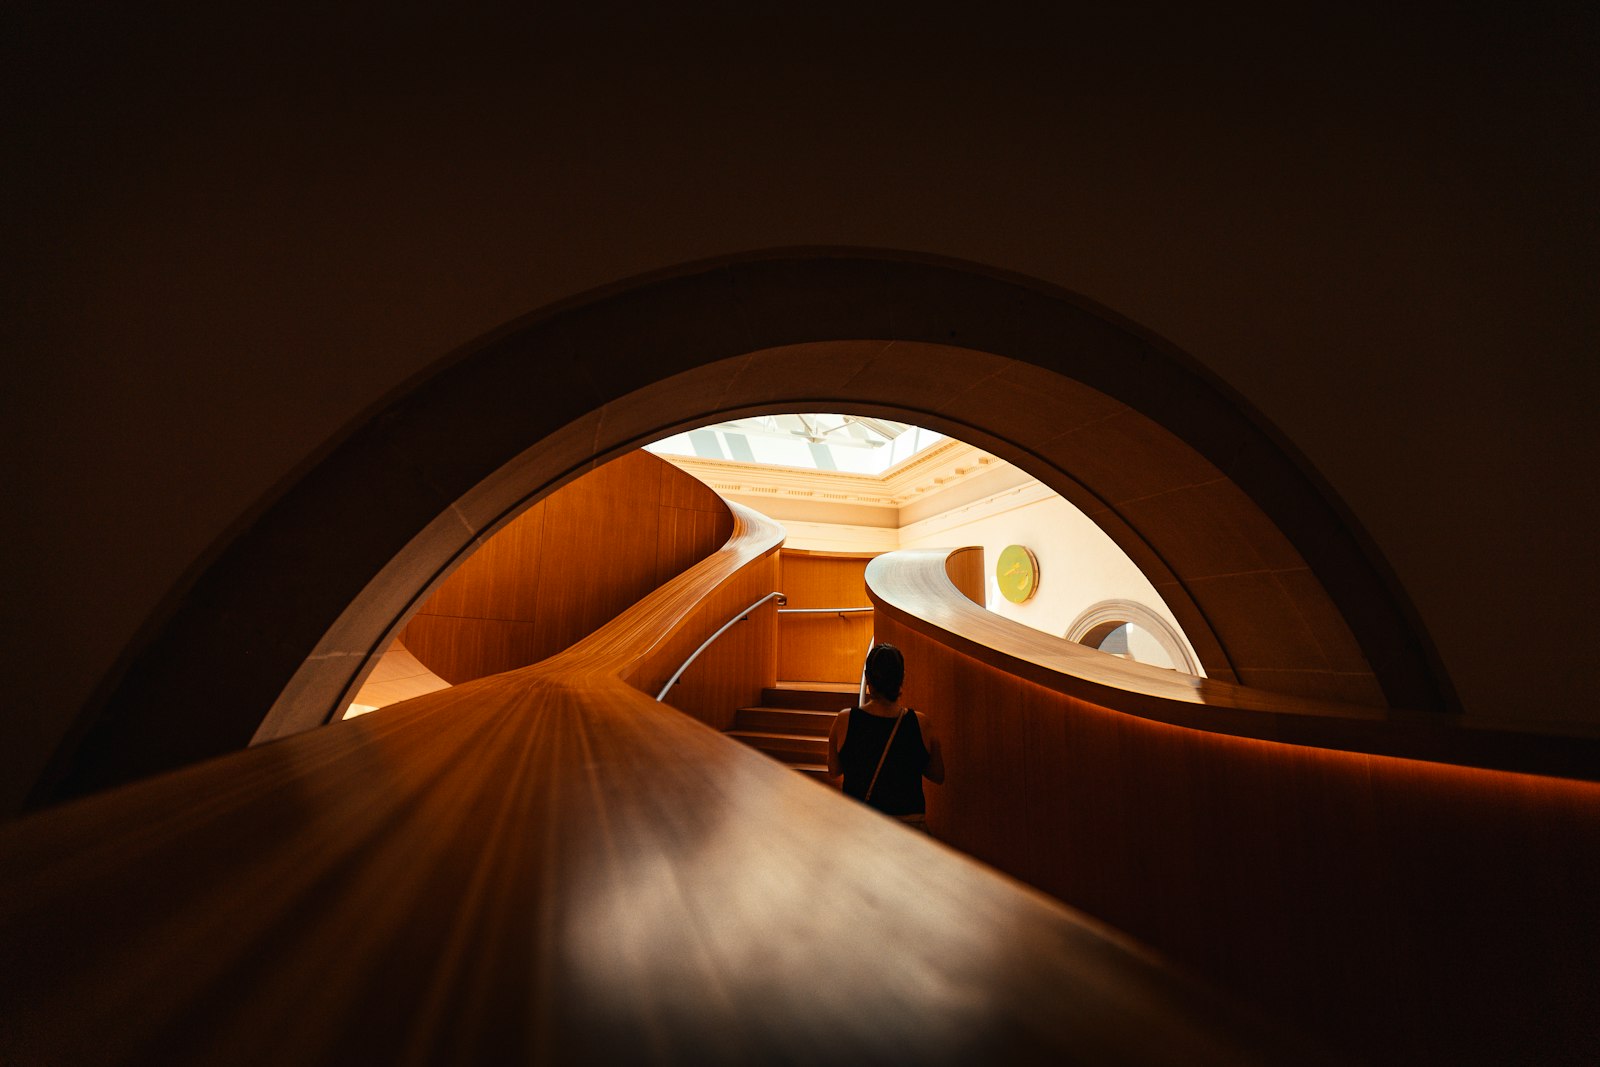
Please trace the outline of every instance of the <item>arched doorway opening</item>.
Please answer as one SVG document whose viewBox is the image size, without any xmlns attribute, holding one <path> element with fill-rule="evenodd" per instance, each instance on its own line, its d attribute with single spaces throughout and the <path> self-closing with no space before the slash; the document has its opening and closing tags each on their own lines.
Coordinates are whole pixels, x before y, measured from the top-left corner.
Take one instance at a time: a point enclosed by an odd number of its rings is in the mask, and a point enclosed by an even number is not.
<svg viewBox="0 0 1600 1067">
<path fill-rule="evenodd" d="M 34 803 L 74 795 L 327 722 L 412 609 L 480 541 L 543 494 L 623 452 L 692 424 L 749 414 L 829 410 L 908 421 L 962 438 L 1024 469 L 1091 516 L 1161 589 L 1210 676 L 1275 690 L 1374 705 L 1452 711 L 1454 699 L 1412 611 L 1357 527 L 1292 447 L 1223 385 L 1162 341 L 1072 294 L 975 266 L 895 253 L 808 251 L 755 254 L 628 282 L 528 317 L 459 351 L 350 433 L 264 511 L 180 597 L 81 723 L 33 794 Z M 220 709 L 212 698 L 221 677 L 237 699 Z"/>
<path fill-rule="evenodd" d="M 1103 601 L 1088 608 L 1069 626 L 1064 636 L 1070 641 L 1193 675 L 1201 673 L 1199 667 L 1190 654 L 1183 638 L 1156 610 L 1135 601 L 1118 599 Z M 1157 658 L 1134 654 L 1128 646 L 1130 628 L 1145 636 L 1159 650 Z M 1106 643 L 1120 637 L 1120 648 L 1108 648 Z"/>
</svg>

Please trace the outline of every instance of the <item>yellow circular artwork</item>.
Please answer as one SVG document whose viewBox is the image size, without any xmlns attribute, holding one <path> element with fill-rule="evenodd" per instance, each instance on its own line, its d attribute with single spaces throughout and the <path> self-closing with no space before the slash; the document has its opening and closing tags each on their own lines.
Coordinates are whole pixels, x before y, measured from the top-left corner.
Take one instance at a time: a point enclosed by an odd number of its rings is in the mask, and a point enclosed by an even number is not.
<svg viewBox="0 0 1600 1067">
<path fill-rule="evenodd" d="M 1020 604 L 1030 599 L 1037 590 L 1039 575 L 1037 559 L 1029 549 L 1020 545 L 1010 545 L 1001 552 L 997 561 L 995 575 L 1000 592 L 1009 601 Z"/>
</svg>

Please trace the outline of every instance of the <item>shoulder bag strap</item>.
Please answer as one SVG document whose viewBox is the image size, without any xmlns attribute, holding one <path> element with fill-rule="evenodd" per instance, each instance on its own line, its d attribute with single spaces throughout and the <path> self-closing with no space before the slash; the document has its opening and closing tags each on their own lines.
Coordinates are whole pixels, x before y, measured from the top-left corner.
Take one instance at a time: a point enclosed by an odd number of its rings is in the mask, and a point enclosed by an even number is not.
<svg viewBox="0 0 1600 1067">
<path fill-rule="evenodd" d="M 869 801 L 887 756 L 906 712 L 902 710 L 895 723 L 884 749 L 868 789 L 863 799 L 864 802 Z"/>
</svg>

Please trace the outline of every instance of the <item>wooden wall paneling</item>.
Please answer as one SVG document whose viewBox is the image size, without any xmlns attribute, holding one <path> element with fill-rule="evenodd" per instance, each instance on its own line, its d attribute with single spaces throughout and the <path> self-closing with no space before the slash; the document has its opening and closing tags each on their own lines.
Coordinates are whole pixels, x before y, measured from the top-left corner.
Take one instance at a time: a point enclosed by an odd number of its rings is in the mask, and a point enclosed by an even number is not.
<svg viewBox="0 0 1600 1067">
<path fill-rule="evenodd" d="M 950 552 L 946 562 L 946 572 L 957 589 L 970 600 L 981 606 L 986 603 L 987 566 L 982 546 L 967 546 Z"/>
<path fill-rule="evenodd" d="M 641 661 L 625 676 L 629 683 L 653 698 L 710 633 L 739 611 L 771 590 L 761 590 L 760 572 L 765 569 L 758 561 L 748 568 L 758 576 L 742 574 L 705 598 L 701 608 L 708 622 L 706 632 L 686 630 L 663 635 L 649 657 Z M 702 699 L 714 699 L 710 692 L 721 686 L 740 688 L 747 682 L 754 685 L 755 667 L 740 671 L 737 679 L 715 679 L 707 686 L 697 662 L 668 696 L 665 702 L 711 724 L 728 714 L 725 710 L 715 710 L 703 705 Z M 718 646 L 731 639 L 737 648 L 744 639 L 744 623 L 732 628 L 704 654 L 719 657 Z M 737 669 L 742 666 L 738 661 L 726 660 L 722 665 Z"/>
<path fill-rule="evenodd" d="M 537 589 L 536 563 L 541 558 L 540 543 L 546 507 L 541 500 L 505 525 L 444 580 L 403 629 L 401 639 L 421 663 L 454 684 L 528 662 L 509 662 L 502 658 L 478 659 L 475 645 L 456 631 L 466 629 L 455 620 L 477 619 L 532 620 Z"/>
<path fill-rule="evenodd" d="M 486 597 L 490 602 L 473 605 L 482 617 L 502 617 L 524 621 L 535 618 L 539 612 L 535 570 L 546 556 L 543 533 L 550 508 L 548 501 L 542 499 L 529 509 L 526 520 L 522 516 L 508 527 L 509 538 L 496 534 L 484 547 L 496 549 L 497 554 L 487 557 L 485 570 L 490 571 Z M 505 565 L 497 565 L 503 556 Z"/>
<path fill-rule="evenodd" d="M 538 569 L 538 606 L 535 618 L 538 639 L 547 656 L 564 649 L 642 598 L 655 585 L 661 475 L 667 464 L 645 453 L 630 453 L 569 484 L 552 497 L 545 524 L 544 557 Z"/>
<path fill-rule="evenodd" d="M 777 683 L 777 602 L 769 601 L 743 621 L 730 629 L 695 661 L 665 701 L 719 731 L 733 728 L 736 709 L 760 705 L 761 690 Z M 777 562 L 775 554 L 747 568 L 725 593 L 719 593 L 717 609 L 727 608 L 727 616 L 777 589 Z"/>
<path fill-rule="evenodd" d="M 401 637 L 417 658 L 440 676 L 457 683 L 528 665 L 570 646 L 727 541 L 732 528 L 732 516 L 713 490 L 668 464 L 643 451 L 627 454 L 572 481 L 509 522 L 457 568 L 411 619 Z"/>
<path fill-rule="evenodd" d="M 676 477 L 686 473 L 669 463 L 670 472 L 662 471 L 660 507 L 697 511 L 717 516 L 724 529 L 724 541 L 731 532 L 733 522 L 721 497 L 702 481 L 692 476 Z"/>
<path fill-rule="evenodd" d="M 1061 743 L 1045 745 L 1030 757 L 1064 787 L 1065 795 L 1045 801 L 1060 807 L 1044 807 L 1034 818 L 1047 822 L 1057 817 L 1066 825 L 1056 855 L 1095 855 L 1107 858 L 1104 864 L 1075 863 L 1060 869 L 1066 894 L 1108 908 L 1122 897 L 1122 886 L 1126 877 L 1145 877 L 1150 865 L 1137 854 L 1139 836 L 1131 824 L 1136 817 L 1139 792 L 1152 786 L 1136 776 L 1148 765 L 1127 755 L 1127 742 L 1117 717 L 1100 714 L 1072 715 L 1052 700 L 1051 711 L 1060 719 Z M 1094 762 L 1077 758 L 1076 752 L 1097 751 L 1104 757 Z"/>
<path fill-rule="evenodd" d="M 778 669 L 781 678 L 787 681 L 814 681 L 846 683 L 859 681 L 863 660 L 874 631 L 870 616 L 807 615 L 782 617 Z"/>
<path fill-rule="evenodd" d="M 964 601 L 944 577 L 945 601 L 925 606 L 944 621 L 936 626 L 879 597 L 879 633 L 907 650 L 909 693 L 936 719 L 946 743 L 947 782 L 930 791 L 930 821 L 938 835 L 1110 923 L 1364 1062 L 1591 1063 L 1600 1055 L 1600 921 L 1591 904 L 1600 892 L 1600 783 L 1293 745 L 1190 728 L 1151 719 L 1136 693 L 1125 694 L 1134 714 L 1017 677 L 973 641 L 990 640 L 1003 649 L 1011 622 L 958 608 Z M 1361 720 L 1362 727 L 1381 732 L 1384 722 Z"/>
<path fill-rule="evenodd" d="M 484 542 L 425 604 L 423 610 L 431 614 L 486 619 L 531 620 L 537 612 L 536 570 L 544 555 L 543 538 L 545 518 L 550 509 L 547 501 L 540 501 Z M 461 596 L 452 599 L 447 595 L 455 587 L 459 587 Z"/>
<path fill-rule="evenodd" d="M 453 685 L 523 666 L 542 657 L 534 623 L 526 621 L 417 615 L 409 622 L 405 631 L 405 641 L 414 640 L 427 651 L 428 661 L 417 655 L 419 662 L 439 664 L 434 673 Z"/>
<path fill-rule="evenodd" d="M 947 777 L 942 786 L 925 786 L 931 826 L 941 838 L 987 862 L 1007 858 L 1003 852 L 990 852 L 986 840 L 967 834 L 967 826 L 995 826 L 1007 818 L 1003 806 L 1008 791 L 998 782 L 988 783 L 989 776 L 1004 775 L 1010 754 L 1004 751 L 993 732 L 998 718 L 983 714 L 983 702 L 997 699 L 984 678 L 962 669 L 949 657 L 932 655 L 918 647 L 919 634 L 891 624 L 878 633 L 878 639 L 898 645 L 908 660 L 902 701 L 927 714 L 945 749 Z"/>
<path fill-rule="evenodd" d="M 872 607 L 872 602 L 866 591 L 864 572 L 873 555 L 839 554 L 786 549 L 780 553 L 783 580 L 789 586 L 784 590 L 790 596 L 790 607 Z"/>
<path fill-rule="evenodd" d="M 655 575 L 657 584 L 663 583 L 704 557 L 707 544 L 719 545 L 726 541 L 731 531 L 731 518 L 725 506 L 718 511 L 672 506 L 663 501 L 659 510 Z M 664 479 L 664 485 L 676 485 L 682 478 Z"/>
<path fill-rule="evenodd" d="M 771 545 L 743 562 L 739 570 L 702 594 L 696 610 L 701 625 L 675 627 L 656 634 L 654 646 L 621 674 L 621 678 L 652 697 L 712 632 L 751 604 L 775 591 L 777 543 L 782 541 L 782 528 L 747 508 L 724 504 L 735 521 L 729 546 L 764 537 Z M 709 666 L 697 660 L 666 701 L 723 730 L 722 722 L 731 722 L 732 711 L 770 682 L 774 653 L 770 640 L 774 631 L 773 604 L 769 603 L 747 623 L 736 624 L 701 657 L 711 657 Z M 658 599 L 704 567 L 703 563 L 671 581 L 649 599 Z M 600 637 L 586 639 L 568 652 L 574 655 L 595 646 Z M 628 614 L 640 616 L 640 606 Z"/>
<path fill-rule="evenodd" d="M 969 790 L 951 790 L 951 799 L 965 802 L 961 815 L 983 813 L 989 834 L 979 837 L 966 832 L 963 837 L 978 844 L 989 863 L 1008 860 L 1013 856 L 1026 867 L 1026 845 L 1018 831 L 1026 809 L 1014 799 L 1022 784 L 1023 754 L 1014 730 L 1016 717 L 991 713 L 992 706 L 1017 705 L 1018 697 L 1015 682 L 1004 683 L 998 688 L 974 686 L 969 678 L 960 688 L 962 712 L 970 721 L 969 728 L 957 736 L 974 746 L 968 770 L 973 774 Z M 885 634 L 879 639 L 893 641 L 893 634 Z M 982 792 L 981 801 L 975 794 Z"/>
<path fill-rule="evenodd" d="M 858 682 L 864 655 L 873 633 L 871 612 L 846 615 L 780 615 L 777 672 L 781 679 L 795 681 Z M 787 594 L 789 608 L 844 607 L 871 607 L 863 575 L 870 556 L 784 550 L 781 554 L 780 588 Z"/>
<path fill-rule="evenodd" d="M 957 689 L 959 675 L 945 659 L 920 656 L 913 662 L 909 659 L 901 696 L 904 703 L 921 711 L 928 720 L 929 728 L 954 752 L 957 731 L 966 727 L 968 721 L 954 712 L 953 705 L 961 699 Z M 929 826 L 933 833 L 942 840 L 955 843 L 954 824 L 947 814 L 947 786 L 924 781 L 924 788 Z M 947 784 L 950 767 L 947 756 Z"/>
<path fill-rule="evenodd" d="M 1017 840 L 1011 847 L 1025 858 L 1028 873 L 1022 876 L 1032 883 L 1046 872 L 1063 874 L 1068 885 L 1077 888 L 1080 872 L 1077 865 L 1061 870 L 1059 856 L 1081 854 L 1082 843 L 1075 839 L 1083 824 L 1068 815 L 1078 797 L 1069 776 L 1063 774 L 1059 755 L 1070 746 L 1070 731 L 1066 717 L 1060 714 L 1050 693 L 1020 680 L 1015 687 L 1017 716 L 1014 736 L 1008 739 L 1008 748 L 1018 763 L 1018 772 L 1026 801 L 1025 811 L 1015 820 Z M 1014 718 L 1001 714 L 997 718 Z"/>
</svg>

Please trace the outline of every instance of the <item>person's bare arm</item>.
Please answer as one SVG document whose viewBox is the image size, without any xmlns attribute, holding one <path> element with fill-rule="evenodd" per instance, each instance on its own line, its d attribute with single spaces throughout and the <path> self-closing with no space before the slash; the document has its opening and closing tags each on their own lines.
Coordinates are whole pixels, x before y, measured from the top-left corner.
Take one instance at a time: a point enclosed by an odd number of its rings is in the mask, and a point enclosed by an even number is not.
<svg viewBox="0 0 1600 1067">
<path fill-rule="evenodd" d="M 930 754 L 923 772 L 924 777 L 936 784 L 942 784 L 945 778 L 945 769 L 940 742 L 936 732 L 930 731 L 927 718 L 922 713 L 917 712 L 918 724 L 922 731 L 925 746 Z"/>
<path fill-rule="evenodd" d="M 830 727 L 827 750 L 827 769 L 830 777 L 837 778 L 843 774 L 839 762 L 839 753 L 845 741 L 849 722 L 849 709 L 842 709 L 837 715 Z"/>
</svg>

